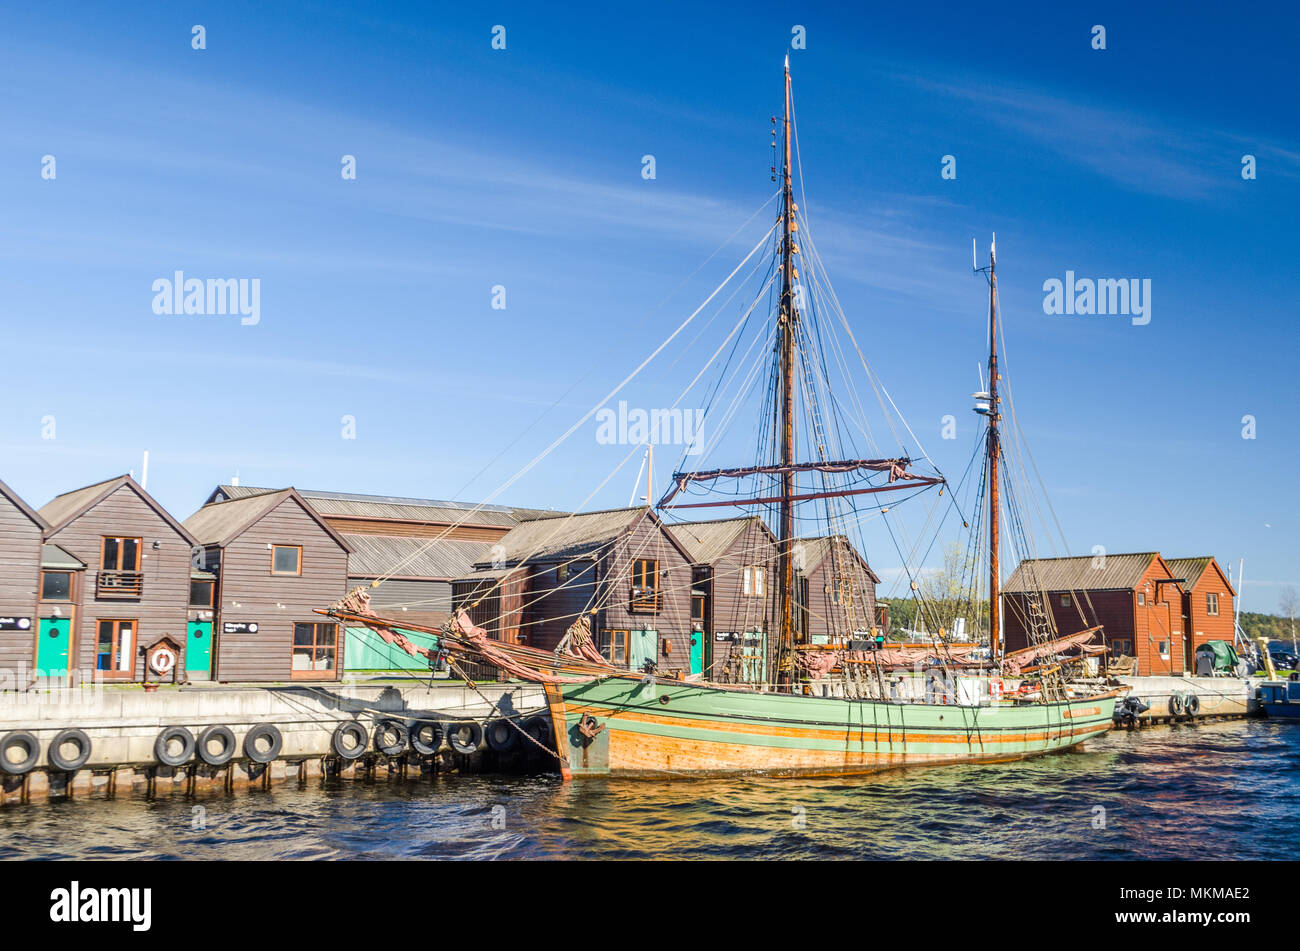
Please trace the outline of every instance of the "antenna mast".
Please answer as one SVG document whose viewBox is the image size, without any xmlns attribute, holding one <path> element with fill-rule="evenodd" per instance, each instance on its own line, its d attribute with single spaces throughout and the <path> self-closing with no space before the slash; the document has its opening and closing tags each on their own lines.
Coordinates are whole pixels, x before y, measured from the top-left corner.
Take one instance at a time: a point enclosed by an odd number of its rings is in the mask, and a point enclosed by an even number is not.
<svg viewBox="0 0 1300 951">
<path fill-rule="evenodd" d="M 1000 453 L 997 342 L 996 249 L 994 236 L 990 250 L 989 281 L 990 290 L 989 305 L 989 425 L 987 441 L 987 453 L 989 500 L 989 541 L 990 649 L 991 665 L 997 662 L 1002 633 L 1000 620 L 999 510 L 1000 506 L 998 469 Z"/>
<path fill-rule="evenodd" d="M 792 548 L 794 543 L 793 512 L 795 447 L 794 442 L 794 360 L 796 311 L 793 298 L 794 272 L 792 243 L 794 206 L 792 187 L 791 124 L 791 79 L 787 52 L 784 71 L 784 150 L 782 174 L 783 207 L 782 216 L 782 276 L 779 308 L 781 401 L 780 406 L 780 461 L 783 468 L 780 477 L 779 571 L 780 575 L 779 598 L 780 648 L 777 683 L 794 683 L 793 569 Z"/>
</svg>

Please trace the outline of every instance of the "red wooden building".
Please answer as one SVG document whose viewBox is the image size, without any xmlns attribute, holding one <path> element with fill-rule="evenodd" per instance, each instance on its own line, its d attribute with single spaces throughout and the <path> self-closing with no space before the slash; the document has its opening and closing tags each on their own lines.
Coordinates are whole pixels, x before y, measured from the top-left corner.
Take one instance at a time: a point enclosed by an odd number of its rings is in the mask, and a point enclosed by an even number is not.
<svg viewBox="0 0 1300 951">
<path fill-rule="evenodd" d="M 1194 671 L 1194 656 L 1196 648 L 1210 640 L 1222 640 L 1232 643 L 1234 638 L 1234 608 L 1235 590 L 1213 556 L 1200 556 L 1189 558 L 1174 558 L 1166 560 L 1173 575 L 1181 579 L 1183 592 L 1182 609 L 1185 639 L 1185 662 L 1189 671 Z"/>
<path fill-rule="evenodd" d="M 1178 573 L 1156 552 L 1043 559 L 1026 559 L 1004 584 L 1002 604 L 1006 651 L 1027 647 L 1035 613 L 1041 609 L 1050 614 L 1057 634 L 1066 635 L 1100 624 L 1112 653 L 1136 657 L 1138 675 L 1172 674 L 1189 670 L 1187 639 L 1183 618 L 1183 591 Z"/>
</svg>

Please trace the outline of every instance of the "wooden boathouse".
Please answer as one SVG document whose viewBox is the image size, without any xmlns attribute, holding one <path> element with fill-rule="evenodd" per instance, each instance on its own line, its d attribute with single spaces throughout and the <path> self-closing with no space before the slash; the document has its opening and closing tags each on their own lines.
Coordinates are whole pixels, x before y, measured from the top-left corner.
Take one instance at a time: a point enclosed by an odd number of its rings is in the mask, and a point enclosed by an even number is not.
<svg viewBox="0 0 1300 951">
<path fill-rule="evenodd" d="M 1113 655 L 1136 657 L 1136 674 L 1153 676 L 1183 673 L 1189 669 L 1180 574 L 1156 552 L 1024 560 L 1001 588 L 1006 651 L 1028 647 L 1035 616 L 1049 610 L 1057 633 L 1067 635 L 1097 625 L 1104 626 L 1104 637 Z"/>
<path fill-rule="evenodd" d="M 831 633 L 844 632 L 860 638 L 870 637 L 875 629 L 883 629 L 883 615 L 877 610 L 876 587 L 881 581 L 851 541 L 842 534 L 798 539 L 793 547 L 797 600 L 796 623 L 811 644 L 827 644 Z"/>
<path fill-rule="evenodd" d="M 66 649 L 69 667 L 92 672 L 109 681 L 143 681 L 147 679 L 143 656 L 146 649 L 166 636 L 179 645 L 184 645 L 192 550 L 196 539 L 127 474 L 57 496 L 37 512 L 46 525 L 43 535 L 41 613 L 45 637 L 40 637 L 36 660 L 41 663 Z"/>
<path fill-rule="evenodd" d="M 314 613 L 318 609 L 340 600 L 347 592 L 349 546 L 293 488 L 206 504 L 183 523 L 202 547 L 195 567 L 215 575 L 215 617 L 210 627 L 215 633 L 215 680 L 250 682 L 340 679 L 346 637 L 337 623 Z M 202 612 L 202 598 L 192 595 L 188 607 Z M 191 619 L 191 639 L 203 621 Z M 193 579 L 192 589 L 209 582 Z"/>
<path fill-rule="evenodd" d="M 1186 670 L 1195 672 L 1195 652 L 1198 647 L 1211 640 L 1234 641 L 1234 604 L 1236 593 L 1228 578 L 1213 556 L 1166 559 L 1172 574 L 1180 579 L 1182 592 L 1182 611 Z"/>
<path fill-rule="evenodd" d="M 700 636 L 705 679 L 736 683 L 766 683 L 777 646 L 768 640 L 775 609 L 771 583 L 777 562 L 777 539 L 759 516 L 670 524 L 667 529 L 689 555 L 692 567 L 691 616 L 693 636 Z"/>
<path fill-rule="evenodd" d="M 692 644 L 690 557 L 649 508 L 641 507 L 527 520 L 502 537 L 493 560 L 480 563 L 473 572 L 454 582 L 453 604 L 468 609 L 471 619 L 499 639 L 547 650 L 554 649 L 576 618 L 589 615 L 599 649 L 610 660 L 638 670 L 650 663 L 669 676 L 703 672 L 702 643 Z"/>
<path fill-rule="evenodd" d="M 37 608 L 41 580 L 38 565 L 41 558 L 43 535 L 47 526 L 43 519 L 5 483 L 0 482 L 0 679 L 0 689 L 25 689 L 36 675 L 32 669 L 34 652 L 39 653 L 39 620 Z M 61 673 L 66 672 L 67 662 L 66 642 L 61 649 L 47 650 L 43 661 Z M 65 617 L 62 622 L 65 627 L 70 623 Z"/>
</svg>

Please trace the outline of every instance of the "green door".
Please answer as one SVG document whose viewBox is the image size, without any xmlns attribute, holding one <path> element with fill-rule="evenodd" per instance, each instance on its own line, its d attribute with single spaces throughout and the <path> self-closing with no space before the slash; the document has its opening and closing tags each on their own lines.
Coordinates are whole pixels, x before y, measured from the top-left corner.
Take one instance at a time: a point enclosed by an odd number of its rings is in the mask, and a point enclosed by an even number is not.
<svg viewBox="0 0 1300 951">
<path fill-rule="evenodd" d="M 212 622 L 190 622 L 188 625 L 185 658 L 187 675 L 196 679 L 210 678 L 212 643 Z"/>
<path fill-rule="evenodd" d="M 36 659 L 37 676 L 67 676 L 68 658 L 70 643 L 70 618 L 43 618 L 39 620 Z"/>
<path fill-rule="evenodd" d="M 692 631 L 690 637 L 690 674 L 701 674 L 703 671 L 703 643 L 704 637 L 702 631 Z"/>
<path fill-rule="evenodd" d="M 629 637 L 629 668 L 634 671 L 643 671 L 647 661 L 655 663 L 658 656 L 657 633 L 654 629 L 644 631 L 631 631 Z"/>
</svg>

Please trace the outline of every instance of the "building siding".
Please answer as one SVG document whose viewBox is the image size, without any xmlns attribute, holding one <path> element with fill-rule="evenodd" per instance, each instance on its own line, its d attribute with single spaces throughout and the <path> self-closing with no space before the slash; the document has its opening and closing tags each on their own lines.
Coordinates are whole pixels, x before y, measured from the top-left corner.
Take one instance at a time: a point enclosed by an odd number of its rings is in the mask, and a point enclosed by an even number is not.
<svg viewBox="0 0 1300 951">
<path fill-rule="evenodd" d="M 331 606 L 347 593 L 347 551 L 306 512 L 293 496 L 287 496 L 221 550 L 219 592 L 220 602 L 216 626 L 215 678 L 224 682 L 289 681 L 291 677 L 293 626 L 295 622 L 320 622 L 328 620 L 314 611 Z M 302 545 L 301 576 L 271 575 L 271 552 L 268 545 Z M 222 634 L 221 625 L 228 621 L 254 621 L 260 626 L 256 634 Z M 336 631 L 336 664 L 332 678 L 337 679 L 345 654 L 345 632 L 341 624 Z"/>
<path fill-rule="evenodd" d="M 5 676 L 0 685 L 24 690 L 30 681 L 36 635 L 38 626 L 37 605 L 42 528 L 8 498 L 0 492 L 0 615 L 32 618 L 32 629 L 27 631 L 0 631 L 0 676 Z"/>
</svg>

